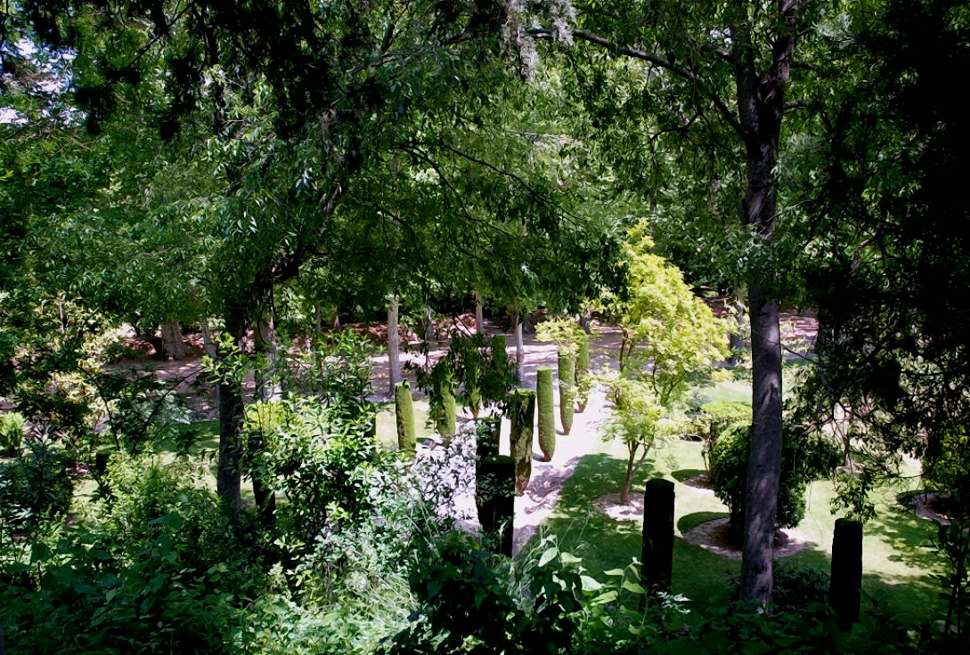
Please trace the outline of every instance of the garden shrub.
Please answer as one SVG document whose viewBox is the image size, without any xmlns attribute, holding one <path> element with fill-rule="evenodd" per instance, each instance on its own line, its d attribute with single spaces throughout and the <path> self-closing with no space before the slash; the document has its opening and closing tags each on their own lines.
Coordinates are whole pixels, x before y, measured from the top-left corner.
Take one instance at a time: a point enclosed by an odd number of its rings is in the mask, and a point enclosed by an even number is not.
<svg viewBox="0 0 970 655">
<path fill-rule="evenodd" d="M 238 612 L 258 590 L 266 588 L 258 569 L 248 565 L 255 559 L 251 545 L 234 530 L 213 495 L 200 482 L 201 469 L 182 461 L 166 466 L 145 457 L 114 456 L 109 464 L 107 477 L 112 499 L 95 503 L 89 517 L 72 527 L 55 528 L 34 542 L 23 560 L 4 562 L 0 583 L 0 592 L 6 600 L 0 606 L 0 621 L 5 627 L 6 646 L 13 652 L 104 653 L 139 652 L 219 652 Z"/>
<path fill-rule="evenodd" d="M 560 418 L 564 432 L 567 436 L 571 431 L 574 415 L 575 385 L 575 356 L 568 353 L 560 352 L 558 356 L 560 407 Z"/>
<path fill-rule="evenodd" d="M 9 456 L 13 456 L 17 454 L 22 445 L 26 421 L 23 415 L 17 412 L 5 412 L 0 415 L 0 455 Z"/>
<path fill-rule="evenodd" d="M 395 384 L 395 401 L 396 421 L 399 451 L 411 457 L 416 451 L 416 429 L 412 396 L 408 383 L 406 381 Z"/>
<path fill-rule="evenodd" d="M 707 402 L 701 406 L 699 415 L 696 419 L 696 428 L 703 442 L 702 453 L 706 468 L 710 469 L 710 452 L 718 436 L 731 425 L 738 424 L 750 425 L 752 418 L 752 410 L 750 404 L 741 402 L 723 401 Z"/>
<path fill-rule="evenodd" d="M 537 371 L 537 408 L 539 417 L 538 422 L 538 437 L 539 445 L 545 461 L 550 461 L 555 451 L 556 439 L 553 392 L 552 370 L 541 366 Z"/>
<path fill-rule="evenodd" d="M 68 471 L 69 459 L 61 447 L 40 440 L 33 440 L 28 445 L 27 449 L 13 460 L 0 463 L 0 540 L 12 534 L 32 531 L 43 520 L 61 516 L 67 512 L 72 501 L 73 483 Z"/>
<path fill-rule="evenodd" d="M 292 401 L 288 420 L 276 431 L 267 437 L 264 448 L 256 457 L 252 465 L 262 480 L 276 493 L 287 500 L 277 508 L 280 529 L 286 536 L 287 547 L 294 553 L 304 553 L 327 529 L 335 529 L 369 513 L 374 506 L 378 483 L 390 466 L 389 459 L 372 436 L 370 418 L 366 416 L 354 421 L 347 420 L 339 411 L 318 404 L 311 399 L 298 402 Z"/>
<path fill-rule="evenodd" d="M 805 515 L 805 494 L 808 483 L 833 470 L 836 455 L 831 444 L 819 438 L 813 438 L 802 432 L 792 429 L 786 431 L 783 446 L 776 521 L 777 526 L 781 528 L 795 527 Z M 732 528 L 740 538 L 743 526 L 744 504 L 751 426 L 736 423 L 724 430 L 715 442 L 710 454 L 710 467 L 711 483 L 717 497 L 730 508 Z"/>
</svg>

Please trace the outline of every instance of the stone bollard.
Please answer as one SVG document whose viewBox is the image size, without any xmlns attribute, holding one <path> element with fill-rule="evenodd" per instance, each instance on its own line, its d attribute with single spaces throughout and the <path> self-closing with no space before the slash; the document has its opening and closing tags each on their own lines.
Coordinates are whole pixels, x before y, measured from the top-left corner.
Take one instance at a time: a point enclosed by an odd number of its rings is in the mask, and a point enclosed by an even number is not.
<svg viewBox="0 0 970 655">
<path fill-rule="evenodd" d="M 830 602 L 840 625 L 846 629 L 858 620 L 860 612 L 862 573 L 862 543 L 863 531 L 861 522 L 845 518 L 838 518 L 835 523 L 831 564 L 830 593 Z"/>
<path fill-rule="evenodd" d="M 512 393 L 510 404 L 510 420 L 511 424 L 510 435 L 511 454 L 516 463 L 516 493 L 521 496 L 525 491 L 530 481 L 533 452 L 533 437 L 535 417 L 536 397 L 535 391 L 524 389 L 518 389 Z"/>
<path fill-rule="evenodd" d="M 644 517 L 641 560 L 642 564 L 641 580 L 644 587 L 649 590 L 669 591 L 671 586 L 674 530 L 674 483 L 659 477 L 647 481 L 644 494 Z"/>
<path fill-rule="evenodd" d="M 497 455 L 478 459 L 476 463 L 476 505 L 483 534 L 493 537 L 496 552 L 512 556 L 513 535 L 515 468 L 514 460 L 508 456 Z"/>
</svg>

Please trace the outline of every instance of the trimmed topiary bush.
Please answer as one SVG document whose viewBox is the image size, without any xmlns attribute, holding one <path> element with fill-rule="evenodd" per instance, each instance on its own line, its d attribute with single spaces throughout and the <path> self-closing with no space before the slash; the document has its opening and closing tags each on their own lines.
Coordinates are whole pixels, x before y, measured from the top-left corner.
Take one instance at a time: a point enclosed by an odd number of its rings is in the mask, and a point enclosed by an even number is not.
<svg viewBox="0 0 970 655">
<path fill-rule="evenodd" d="M 509 410 L 511 423 L 510 438 L 511 453 L 516 465 L 516 493 L 521 496 L 527 487 L 531 476 L 531 469 L 534 421 L 535 417 L 536 395 L 535 391 L 524 389 L 514 391 L 511 397 Z"/>
<path fill-rule="evenodd" d="M 577 411 L 581 413 L 584 411 L 587 404 L 591 388 L 590 367 L 590 344 L 588 335 L 584 334 L 579 339 L 577 345 L 577 349 L 575 371 L 577 403 Z"/>
<path fill-rule="evenodd" d="M 399 451 L 413 456 L 416 451 L 416 431 L 413 402 L 410 385 L 404 381 L 395 384 L 395 404 Z"/>
<path fill-rule="evenodd" d="M 436 422 L 436 428 L 439 434 L 448 439 L 455 435 L 457 428 L 457 411 L 456 400 L 452 389 L 449 385 L 445 385 L 440 390 L 440 407 Z"/>
<path fill-rule="evenodd" d="M 538 368 L 537 373 L 537 392 L 538 426 L 538 437 L 540 449 L 543 453 L 544 461 L 550 461 L 554 453 L 556 442 L 552 376 L 552 370 L 548 368 Z"/>
<path fill-rule="evenodd" d="M 783 448 L 776 521 L 777 528 L 795 527 L 804 517 L 806 508 L 805 495 L 808 483 L 831 471 L 837 455 L 832 445 L 819 438 L 812 438 L 798 431 L 786 431 Z M 744 501 L 751 429 L 749 425 L 736 424 L 729 427 L 718 436 L 710 453 L 710 475 L 712 487 L 717 497 L 729 507 L 731 527 L 737 538 L 743 538 Z"/>
<path fill-rule="evenodd" d="M 574 415 L 575 389 L 575 356 L 561 351 L 558 358 L 559 372 L 560 418 L 564 434 L 568 435 L 571 431 Z"/>
</svg>

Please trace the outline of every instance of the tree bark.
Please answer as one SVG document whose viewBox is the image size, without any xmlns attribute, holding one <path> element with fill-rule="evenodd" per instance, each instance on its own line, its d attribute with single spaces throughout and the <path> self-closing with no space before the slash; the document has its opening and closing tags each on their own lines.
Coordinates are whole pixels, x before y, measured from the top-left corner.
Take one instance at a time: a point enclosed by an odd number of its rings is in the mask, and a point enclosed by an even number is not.
<svg viewBox="0 0 970 655">
<path fill-rule="evenodd" d="M 220 432 L 217 473 L 217 493 L 225 509 L 233 516 L 238 515 L 241 508 L 241 441 L 240 436 L 243 417 L 243 400 L 239 386 L 231 381 L 219 383 L 218 392 L 218 408 Z M 245 320 L 241 309 L 235 308 L 226 311 L 225 322 L 226 331 L 240 344 L 244 332 Z"/>
<path fill-rule="evenodd" d="M 476 331 L 479 335 L 484 333 L 483 305 L 481 295 L 476 291 L 474 292 L 475 304 L 475 317 Z"/>
<path fill-rule="evenodd" d="M 741 598 L 764 606 L 770 602 L 773 579 L 773 547 L 782 451 L 782 366 L 778 301 L 776 295 L 763 286 L 766 281 L 764 272 L 758 271 L 758 281 L 749 287 L 749 317 L 751 329 L 753 422 L 747 473 L 742 561 Z M 750 24 L 743 23 L 731 27 L 739 124 L 746 149 L 746 187 L 741 209 L 742 221 L 751 228 L 753 237 L 769 245 L 773 242 L 777 199 L 776 174 L 777 155 L 785 102 L 785 95 L 796 38 L 799 4 L 798 0 L 777 0 L 778 34 L 772 44 L 769 69 L 759 75 Z"/>
<path fill-rule="evenodd" d="M 625 505 L 629 503 L 630 494 L 635 465 L 636 453 L 636 449 L 630 449 L 626 470 L 620 494 L 620 504 Z"/>
<path fill-rule="evenodd" d="M 206 354 L 213 358 L 217 357 L 218 351 L 214 342 L 212 336 L 207 317 L 202 317 L 200 320 L 200 326 L 203 339 L 203 343 Z"/>
<path fill-rule="evenodd" d="M 170 320 L 162 322 L 160 328 L 163 353 L 162 354 L 164 358 L 175 360 L 179 360 L 183 359 L 187 356 L 188 351 L 183 340 L 181 326 L 178 321 Z"/>
<path fill-rule="evenodd" d="M 523 335 L 522 317 L 521 312 L 516 311 L 513 316 L 515 349 L 516 353 L 516 367 L 517 375 L 520 381 L 524 380 L 524 363 L 525 357 Z"/>
<path fill-rule="evenodd" d="M 389 368 L 389 391 L 392 396 L 394 393 L 396 384 L 401 381 L 400 348 L 400 341 L 398 324 L 399 300 L 395 295 L 390 301 L 388 306 L 387 325 L 388 356 Z"/>
</svg>

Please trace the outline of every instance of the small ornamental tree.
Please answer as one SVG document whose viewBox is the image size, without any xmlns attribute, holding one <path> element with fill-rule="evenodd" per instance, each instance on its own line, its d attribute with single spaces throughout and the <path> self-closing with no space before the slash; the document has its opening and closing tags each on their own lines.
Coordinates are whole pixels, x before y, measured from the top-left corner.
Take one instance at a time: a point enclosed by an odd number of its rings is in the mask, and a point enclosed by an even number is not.
<svg viewBox="0 0 970 655">
<path fill-rule="evenodd" d="M 538 422 L 538 437 L 539 445 L 545 461 L 550 461 L 554 453 L 556 441 L 552 373 L 551 369 L 542 367 L 537 370 L 537 405 L 539 417 Z"/>
<path fill-rule="evenodd" d="M 659 404 L 667 408 L 685 393 L 692 379 L 708 374 L 715 363 L 727 356 L 727 336 L 731 327 L 727 321 L 716 318 L 708 306 L 694 294 L 679 270 L 652 252 L 653 242 L 647 233 L 645 224 L 641 223 L 630 231 L 623 248 L 627 269 L 628 299 L 618 302 L 616 307 L 623 333 L 619 357 L 622 372 L 627 375 L 644 377 L 652 387 Z"/>
<path fill-rule="evenodd" d="M 661 432 L 661 420 L 665 409 L 656 401 L 651 387 L 645 382 L 618 377 L 608 380 L 610 395 L 614 401 L 614 410 L 607 425 L 604 435 L 605 440 L 621 439 L 627 449 L 627 462 L 623 481 L 620 491 L 620 504 L 628 504 L 633 478 L 654 446 L 657 439 Z"/>
<path fill-rule="evenodd" d="M 456 332 L 452 336 L 451 344 L 444 360 L 453 372 L 455 384 L 460 385 L 459 397 L 476 418 L 483 407 L 502 407 L 507 400 L 509 392 L 519 383 L 515 368 L 507 356 L 504 337 L 493 339 L 490 344 L 482 334 L 466 336 Z"/>
</svg>

